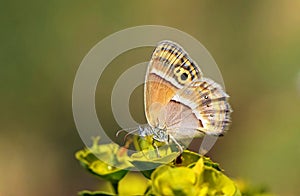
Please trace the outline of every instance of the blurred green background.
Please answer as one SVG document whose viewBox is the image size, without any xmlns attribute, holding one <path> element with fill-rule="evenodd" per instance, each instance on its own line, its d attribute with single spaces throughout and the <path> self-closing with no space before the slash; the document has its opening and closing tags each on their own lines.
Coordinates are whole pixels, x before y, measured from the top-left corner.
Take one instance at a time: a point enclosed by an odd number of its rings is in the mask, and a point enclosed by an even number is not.
<svg viewBox="0 0 300 196">
<path fill-rule="evenodd" d="M 186 32 L 198 39 L 210 52 L 216 61 L 222 73 L 234 112 L 232 116 L 233 123 L 229 132 L 219 140 L 209 154 L 213 160 L 219 162 L 229 176 L 236 178 L 242 178 L 254 184 L 265 184 L 277 195 L 300 195 L 300 170 L 299 166 L 300 158 L 300 24 L 300 1 L 187 1 L 183 2 L 165 1 L 57 1 L 43 1 L 30 0 L 26 1 L 1 1 L 0 8 L 1 29 L 0 34 L 0 65 L 1 111 L 0 122 L 1 126 L 0 139 L 0 195 L 75 195 L 79 190 L 86 189 L 96 190 L 100 181 L 86 173 L 74 158 L 74 152 L 84 147 L 78 134 L 73 121 L 71 102 L 72 87 L 77 68 L 88 51 L 100 40 L 113 33 L 128 27 L 151 24 L 170 26 Z M 108 103 L 113 81 L 128 67 L 136 63 L 149 60 L 152 49 L 147 48 L 128 52 L 115 60 L 98 86 L 97 93 L 97 108 L 99 117 L 105 128 L 115 131 L 118 127 L 112 117 Z M 143 120 L 142 88 L 138 88 L 132 97 L 140 101 L 139 113 L 133 115 Z"/>
</svg>

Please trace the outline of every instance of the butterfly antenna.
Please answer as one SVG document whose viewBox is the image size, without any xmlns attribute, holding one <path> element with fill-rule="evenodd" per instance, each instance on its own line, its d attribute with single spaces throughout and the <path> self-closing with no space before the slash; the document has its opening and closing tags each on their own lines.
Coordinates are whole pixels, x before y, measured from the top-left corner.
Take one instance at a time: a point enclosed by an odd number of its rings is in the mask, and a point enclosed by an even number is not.
<svg viewBox="0 0 300 196">
<path fill-rule="evenodd" d="M 124 141 L 126 141 L 127 137 L 132 134 L 138 131 L 140 129 L 135 129 L 135 130 L 128 132 L 124 137 Z"/>
<path fill-rule="evenodd" d="M 117 130 L 116 137 L 118 137 L 121 132 L 126 132 L 124 131 L 126 130 L 122 129 L 118 131 Z"/>
<path fill-rule="evenodd" d="M 135 127 L 135 128 L 122 129 L 118 131 L 117 130 L 116 136 L 117 138 L 120 134 L 120 133 L 124 132 L 128 132 L 126 133 L 131 134 L 137 131 L 139 129 Z"/>
</svg>

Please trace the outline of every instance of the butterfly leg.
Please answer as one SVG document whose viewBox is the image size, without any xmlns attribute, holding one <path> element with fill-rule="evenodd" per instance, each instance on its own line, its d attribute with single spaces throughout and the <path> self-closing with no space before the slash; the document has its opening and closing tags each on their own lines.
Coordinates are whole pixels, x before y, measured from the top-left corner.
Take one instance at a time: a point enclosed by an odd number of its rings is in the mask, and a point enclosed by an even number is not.
<svg viewBox="0 0 300 196">
<path fill-rule="evenodd" d="M 181 155 L 182 151 L 183 153 L 183 148 L 182 147 L 176 140 L 172 135 L 169 135 L 169 137 L 177 146 Z"/>
<path fill-rule="evenodd" d="M 153 140 L 152 144 L 155 148 L 156 152 L 158 158 L 161 158 L 158 148 L 158 147 L 155 142 L 155 140 Z"/>
</svg>

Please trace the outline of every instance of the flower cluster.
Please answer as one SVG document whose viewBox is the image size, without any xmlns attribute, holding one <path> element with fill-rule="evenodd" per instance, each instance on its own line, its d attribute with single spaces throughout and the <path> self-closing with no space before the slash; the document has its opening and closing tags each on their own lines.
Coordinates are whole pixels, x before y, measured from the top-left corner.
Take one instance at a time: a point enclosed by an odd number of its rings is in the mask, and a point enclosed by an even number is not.
<svg viewBox="0 0 300 196">
<path fill-rule="evenodd" d="M 217 195 L 236 196 L 244 195 L 239 189 L 235 182 L 225 175 L 217 163 L 212 162 L 210 158 L 202 156 L 196 153 L 186 150 L 180 155 L 172 151 L 171 147 L 160 148 L 158 157 L 152 145 L 147 145 L 147 139 L 138 138 L 138 144 L 144 143 L 143 147 L 139 149 L 140 151 L 135 153 L 130 156 L 127 155 L 127 148 L 120 147 L 116 144 L 108 144 L 98 145 L 99 138 L 95 138 L 92 147 L 77 152 L 75 156 L 79 161 L 89 172 L 110 182 L 115 192 L 93 191 L 82 191 L 78 194 L 83 196 L 100 195 L 138 195 L 159 196 L 161 195 L 174 196 L 178 195 L 183 196 L 213 196 Z M 133 182 L 123 182 L 128 171 L 134 168 L 138 169 L 146 166 L 154 169 L 139 170 L 147 180 L 142 182 L 147 186 L 138 184 L 140 180 Z M 265 195 L 261 193 L 255 192 L 247 195 Z M 135 192 L 130 192 L 134 186 L 135 187 Z M 102 160 L 106 160 L 104 163 Z"/>
</svg>

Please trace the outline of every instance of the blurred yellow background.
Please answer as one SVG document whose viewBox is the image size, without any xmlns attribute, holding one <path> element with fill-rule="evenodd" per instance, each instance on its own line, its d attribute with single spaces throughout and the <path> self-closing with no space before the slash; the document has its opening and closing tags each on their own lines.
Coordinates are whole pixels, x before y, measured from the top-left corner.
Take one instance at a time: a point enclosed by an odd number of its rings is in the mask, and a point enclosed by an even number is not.
<svg viewBox="0 0 300 196">
<path fill-rule="evenodd" d="M 300 167 L 300 47 L 300 1 L 232 1 L 146 1 L 46 1 L 27 0 L 29 1 L 2 1 L 0 7 L 1 28 L 0 35 L 0 82 L 1 91 L 0 144 L 0 195 L 75 195 L 79 190 L 86 189 L 96 190 L 100 181 L 83 170 L 74 157 L 74 152 L 80 149 L 84 146 L 76 130 L 72 114 L 72 87 L 77 68 L 88 51 L 100 40 L 113 33 L 128 27 L 151 24 L 170 26 L 186 32 L 198 39 L 212 54 L 222 73 L 234 112 L 232 116 L 233 123 L 229 132 L 219 140 L 209 154 L 213 160 L 219 162 L 231 178 L 242 178 L 254 184 L 263 184 L 268 186 L 271 191 L 279 195 L 300 195 Z M 98 86 L 96 100 L 98 116 L 106 129 L 116 131 L 118 127 L 110 111 L 110 90 L 113 85 L 113 79 L 117 78 L 125 68 L 136 63 L 149 60 L 152 48 L 130 51 L 116 59 Z M 142 88 L 138 88 L 132 97 L 140 103 L 139 111 L 133 111 L 138 120 L 143 121 Z"/>
</svg>

